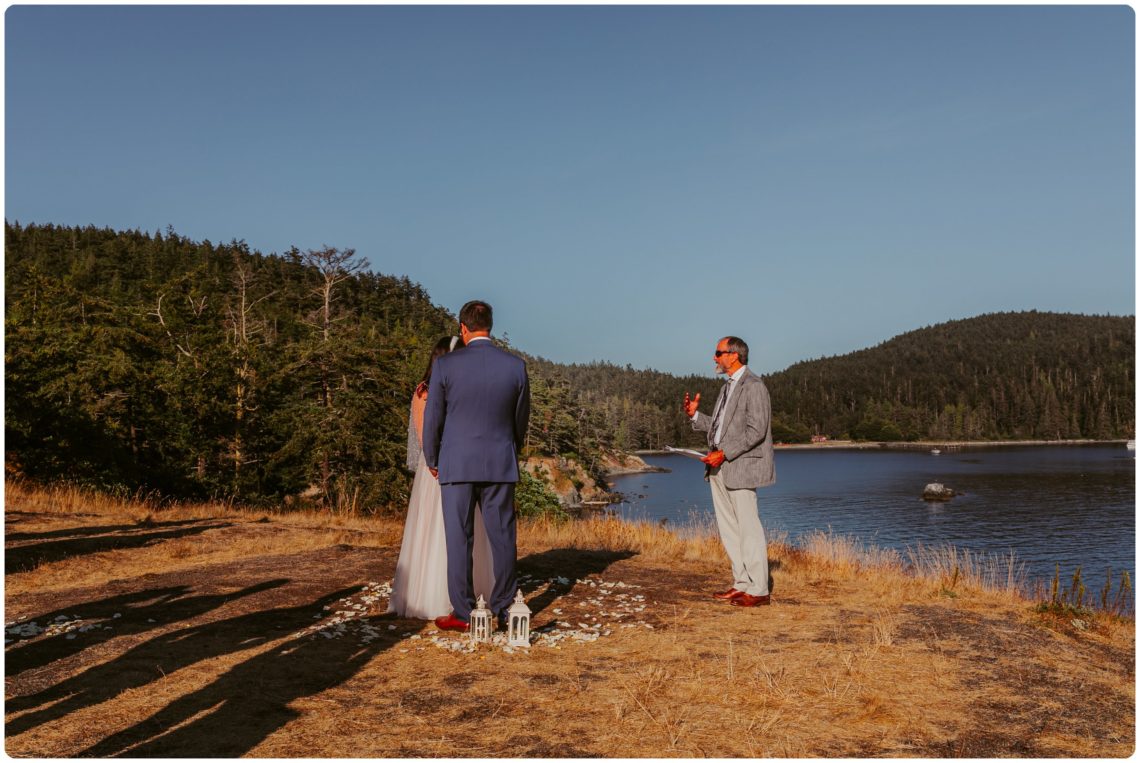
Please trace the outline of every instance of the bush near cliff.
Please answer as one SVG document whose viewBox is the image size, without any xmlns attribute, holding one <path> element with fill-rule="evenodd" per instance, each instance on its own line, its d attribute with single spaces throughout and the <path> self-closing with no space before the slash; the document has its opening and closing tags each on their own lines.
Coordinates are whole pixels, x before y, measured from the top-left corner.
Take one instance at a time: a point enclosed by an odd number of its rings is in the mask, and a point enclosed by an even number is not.
<svg viewBox="0 0 1140 763">
<path fill-rule="evenodd" d="M 585 467 L 574 456 L 534 456 L 522 462 L 522 471 L 542 482 L 549 491 L 556 496 L 560 504 L 565 507 L 579 506 L 583 501 L 606 500 L 610 494 L 605 484 L 599 482 L 600 476 L 591 475 Z"/>
<path fill-rule="evenodd" d="M 515 501 L 516 511 L 519 516 L 529 518 L 546 517 L 556 519 L 564 519 L 570 517 L 562 506 L 559 496 L 550 490 L 540 476 L 536 476 L 525 470 L 520 470 L 520 478 L 515 490 Z"/>
</svg>

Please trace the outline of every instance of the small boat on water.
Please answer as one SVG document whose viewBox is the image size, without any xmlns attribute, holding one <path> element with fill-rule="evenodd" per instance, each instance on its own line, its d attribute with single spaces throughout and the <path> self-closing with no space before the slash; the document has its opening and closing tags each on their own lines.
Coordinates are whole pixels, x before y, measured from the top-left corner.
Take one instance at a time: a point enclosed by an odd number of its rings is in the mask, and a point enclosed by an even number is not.
<svg viewBox="0 0 1140 763">
<path fill-rule="evenodd" d="M 1126 444 L 1126 448 L 1131 451 L 1135 451 L 1136 447 L 1136 443 L 1135 440 L 1129 440 Z"/>
<path fill-rule="evenodd" d="M 936 448 L 930 451 L 932 455 L 939 455 L 941 454 L 941 450 L 940 450 Z"/>
</svg>

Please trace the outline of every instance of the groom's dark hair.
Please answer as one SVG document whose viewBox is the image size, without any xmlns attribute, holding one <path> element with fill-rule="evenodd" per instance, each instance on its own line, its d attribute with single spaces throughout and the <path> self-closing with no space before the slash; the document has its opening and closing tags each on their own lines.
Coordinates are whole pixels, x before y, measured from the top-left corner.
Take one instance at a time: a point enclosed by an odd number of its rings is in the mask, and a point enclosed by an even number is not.
<svg viewBox="0 0 1140 763">
<path fill-rule="evenodd" d="M 491 306 L 484 301 L 474 300 L 465 304 L 459 312 L 459 322 L 466 326 L 468 330 L 474 332 L 491 330 L 493 321 Z"/>
</svg>

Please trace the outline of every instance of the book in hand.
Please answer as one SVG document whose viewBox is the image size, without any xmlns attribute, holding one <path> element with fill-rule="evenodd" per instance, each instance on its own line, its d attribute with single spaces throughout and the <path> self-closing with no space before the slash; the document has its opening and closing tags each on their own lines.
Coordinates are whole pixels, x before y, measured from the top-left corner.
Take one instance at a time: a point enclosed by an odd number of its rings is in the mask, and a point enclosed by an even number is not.
<svg viewBox="0 0 1140 763">
<path fill-rule="evenodd" d="M 666 445 L 664 449 L 668 452 L 677 454 L 701 460 L 707 456 L 707 453 L 692 449 L 678 448 Z"/>
</svg>

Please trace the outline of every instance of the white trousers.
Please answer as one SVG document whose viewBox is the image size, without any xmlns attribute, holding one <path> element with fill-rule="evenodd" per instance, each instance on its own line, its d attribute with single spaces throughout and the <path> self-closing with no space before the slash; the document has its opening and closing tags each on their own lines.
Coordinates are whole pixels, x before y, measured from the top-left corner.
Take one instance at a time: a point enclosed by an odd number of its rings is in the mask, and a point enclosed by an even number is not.
<svg viewBox="0 0 1140 763">
<path fill-rule="evenodd" d="M 722 542 L 731 562 L 734 579 L 734 588 L 754 596 L 769 595 L 769 578 L 766 535 L 758 513 L 756 489 L 729 489 L 725 486 L 719 469 L 714 469 L 709 477 L 716 519 Z"/>
</svg>

